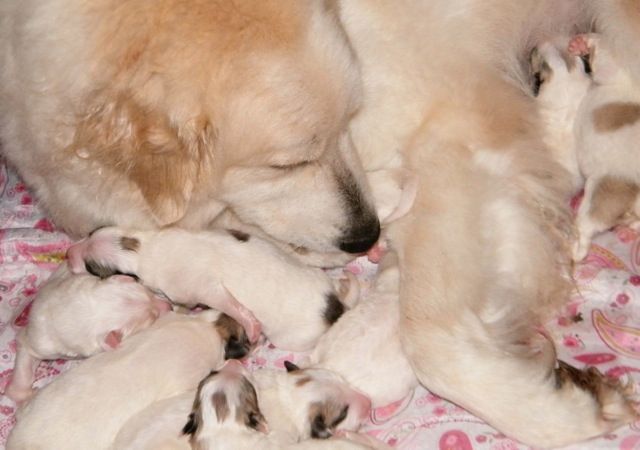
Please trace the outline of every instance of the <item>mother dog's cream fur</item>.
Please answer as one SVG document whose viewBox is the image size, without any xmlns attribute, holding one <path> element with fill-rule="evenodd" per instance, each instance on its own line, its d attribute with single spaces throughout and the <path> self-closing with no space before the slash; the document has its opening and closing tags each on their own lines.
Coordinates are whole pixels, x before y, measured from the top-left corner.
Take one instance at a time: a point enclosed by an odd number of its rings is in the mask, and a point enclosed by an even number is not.
<svg viewBox="0 0 640 450">
<path fill-rule="evenodd" d="M 592 2 L 563 1 L 451 0 L 383 2 L 352 0 L 342 2 L 342 20 L 363 68 L 364 90 L 362 111 L 352 122 L 353 137 L 367 171 L 397 166 L 404 162 L 421 180 L 413 212 L 388 228 L 402 262 L 400 333 L 403 346 L 420 381 L 432 391 L 463 406 L 508 435 L 536 447 L 555 447 L 602 434 L 632 420 L 635 416 L 621 387 L 602 378 L 595 369 L 584 373 L 561 362 L 556 368 L 555 351 L 538 329 L 547 314 L 566 299 L 570 267 L 568 245 L 572 236 L 568 207 L 570 178 L 544 146 L 528 84 L 527 56 L 535 44 L 552 35 L 584 29 L 605 10 L 638 7 L 635 1 Z M 606 28 L 613 33 L 625 33 L 609 22 Z"/>
<path fill-rule="evenodd" d="M 359 72 L 335 12 L 322 2 L 306 0 L 235 1 L 219 0 L 132 0 L 29 0 L 0 2 L 0 135 L 5 156 L 32 187 L 57 224 L 74 235 L 83 235 L 103 224 L 147 228 L 176 223 L 191 228 L 205 228 L 225 208 L 231 209 L 243 222 L 259 227 L 278 240 L 315 251 L 365 252 L 378 238 L 379 224 L 347 126 L 360 100 Z"/>
</svg>

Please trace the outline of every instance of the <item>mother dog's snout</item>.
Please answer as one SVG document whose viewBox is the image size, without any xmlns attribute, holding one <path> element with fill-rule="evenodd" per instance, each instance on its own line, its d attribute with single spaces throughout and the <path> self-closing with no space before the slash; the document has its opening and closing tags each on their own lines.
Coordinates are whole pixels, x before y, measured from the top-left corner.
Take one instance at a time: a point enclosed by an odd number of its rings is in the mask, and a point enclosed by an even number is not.
<svg viewBox="0 0 640 450">
<path fill-rule="evenodd" d="M 338 245 L 341 250 L 348 253 L 363 253 L 370 249 L 378 241 L 380 234 L 380 223 L 376 216 L 365 222 L 356 225 L 349 230 L 339 241 Z"/>
</svg>

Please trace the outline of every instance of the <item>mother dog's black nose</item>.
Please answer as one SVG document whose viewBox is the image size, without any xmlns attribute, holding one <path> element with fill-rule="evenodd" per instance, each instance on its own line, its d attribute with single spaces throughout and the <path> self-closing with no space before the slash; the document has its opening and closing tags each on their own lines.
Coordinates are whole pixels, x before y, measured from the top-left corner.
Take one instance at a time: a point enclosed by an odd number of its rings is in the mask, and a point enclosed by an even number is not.
<svg viewBox="0 0 640 450">
<path fill-rule="evenodd" d="M 380 224 L 377 218 L 367 222 L 363 225 L 357 226 L 351 229 L 339 242 L 339 248 L 345 252 L 354 254 L 359 253 L 363 253 L 370 249 L 378 241 L 380 234 Z"/>
</svg>

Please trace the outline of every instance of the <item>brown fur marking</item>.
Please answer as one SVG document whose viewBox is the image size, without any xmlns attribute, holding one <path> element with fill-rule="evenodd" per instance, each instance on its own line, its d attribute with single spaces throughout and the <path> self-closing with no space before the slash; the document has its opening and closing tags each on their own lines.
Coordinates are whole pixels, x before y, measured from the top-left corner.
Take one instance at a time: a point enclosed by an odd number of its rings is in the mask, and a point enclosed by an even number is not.
<svg viewBox="0 0 640 450">
<path fill-rule="evenodd" d="M 225 421 L 230 412 L 229 407 L 227 400 L 226 394 L 223 392 L 217 392 L 212 395 L 211 401 L 217 417 L 218 422 L 221 423 Z"/>
<path fill-rule="evenodd" d="M 324 402 L 315 402 L 310 405 L 308 415 L 311 426 L 311 437 L 316 438 L 325 439 L 331 437 L 336 427 L 346 418 L 348 411 L 346 405 L 340 402 L 332 400 Z"/>
<path fill-rule="evenodd" d="M 589 215 L 601 223 L 610 227 L 620 222 L 623 216 L 632 209 L 635 200 L 639 192 L 639 188 L 635 183 L 611 177 L 604 177 L 597 185 L 593 194 Z"/>
<path fill-rule="evenodd" d="M 295 386 L 300 387 L 306 384 L 312 380 L 311 377 L 305 376 L 305 377 L 300 378 L 295 382 Z"/>
<path fill-rule="evenodd" d="M 260 410 L 258 402 L 257 394 L 253 385 L 243 376 L 239 399 L 239 406 L 236 411 L 236 422 L 243 424 L 250 428 L 260 431 L 266 430 L 266 420 Z"/>
<path fill-rule="evenodd" d="M 250 238 L 250 234 L 234 229 L 228 229 L 227 231 L 237 240 L 241 242 L 247 242 Z"/>
<path fill-rule="evenodd" d="M 612 102 L 596 108 L 593 112 L 593 121 L 595 130 L 600 133 L 611 132 L 615 131 L 623 127 L 632 125 L 640 119 L 640 104 L 628 102 Z"/>
<path fill-rule="evenodd" d="M 326 306 L 323 314 L 326 324 L 330 326 L 336 322 L 342 315 L 346 309 L 343 303 L 339 299 L 336 294 L 332 293 L 326 296 Z"/>
<path fill-rule="evenodd" d="M 136 252 L 139 250 L 140 246 L 140 242 L 138 239 L 130 237 L 124 236 L 120 239 L 120 245 L 123 250 L 131 251 Z"/>
</svg>

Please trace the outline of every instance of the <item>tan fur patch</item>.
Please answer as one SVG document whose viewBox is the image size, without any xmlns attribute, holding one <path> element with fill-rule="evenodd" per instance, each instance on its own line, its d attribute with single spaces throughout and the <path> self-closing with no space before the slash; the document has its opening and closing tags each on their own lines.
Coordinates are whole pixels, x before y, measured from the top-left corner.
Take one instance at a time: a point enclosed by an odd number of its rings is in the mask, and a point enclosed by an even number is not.
<svg viewBox="0 0 640 450">
<path fill-rule="evenodd" d="M 241 337 L 244 333 L 244 329 L 236 320 L 225 314 L 221 314 L 214 324 L 216 329 L 220 335 L 223 341 L 228 341 L 232 337 Z"/>
<path fill-rule="evenodd" d="M 626 126 L 632 125 L 640 119 L 640 104 L 627 102 L 614 102 L 604 105 L 598 108 L 593 111 L 593 122 L 595 130 L 602 133 L 615 131 Z"/>
<path fill-rule="evenodd" d="M 140 246 L 140 242 L 138 239 L 125 236 L 123 236 L 120 241 L 120 244 L 121 248 L 125 250 L 137 252 L 138 251 Z"/>
<path fill-rule="evenodd" d="M 308 383 L 312 380 L 310 377 L 306 376 L 297 380 L 295 383 L 296 386 L 300 387 Z"/>
<path fill-rule="evenodd" d="M 229 407 L 226 396 L 224 392 L 217 392 L 213 394 L 211 399 L 212 405 L 216 413 L 217 419 L 219 423 L 224 422 L 229 414 Z"/>
<path fill-rule="evenodd" d="M 591 208 L 589 214 L 591 217 L 604 225 L 612 226 L 619 222 L 622 217 L 632 208 L 639 191 L 638 186 L 634 183 L 611 177 L 605 177 L 599 182 L 594 191 L 591 203 Z"/>
</svg>

